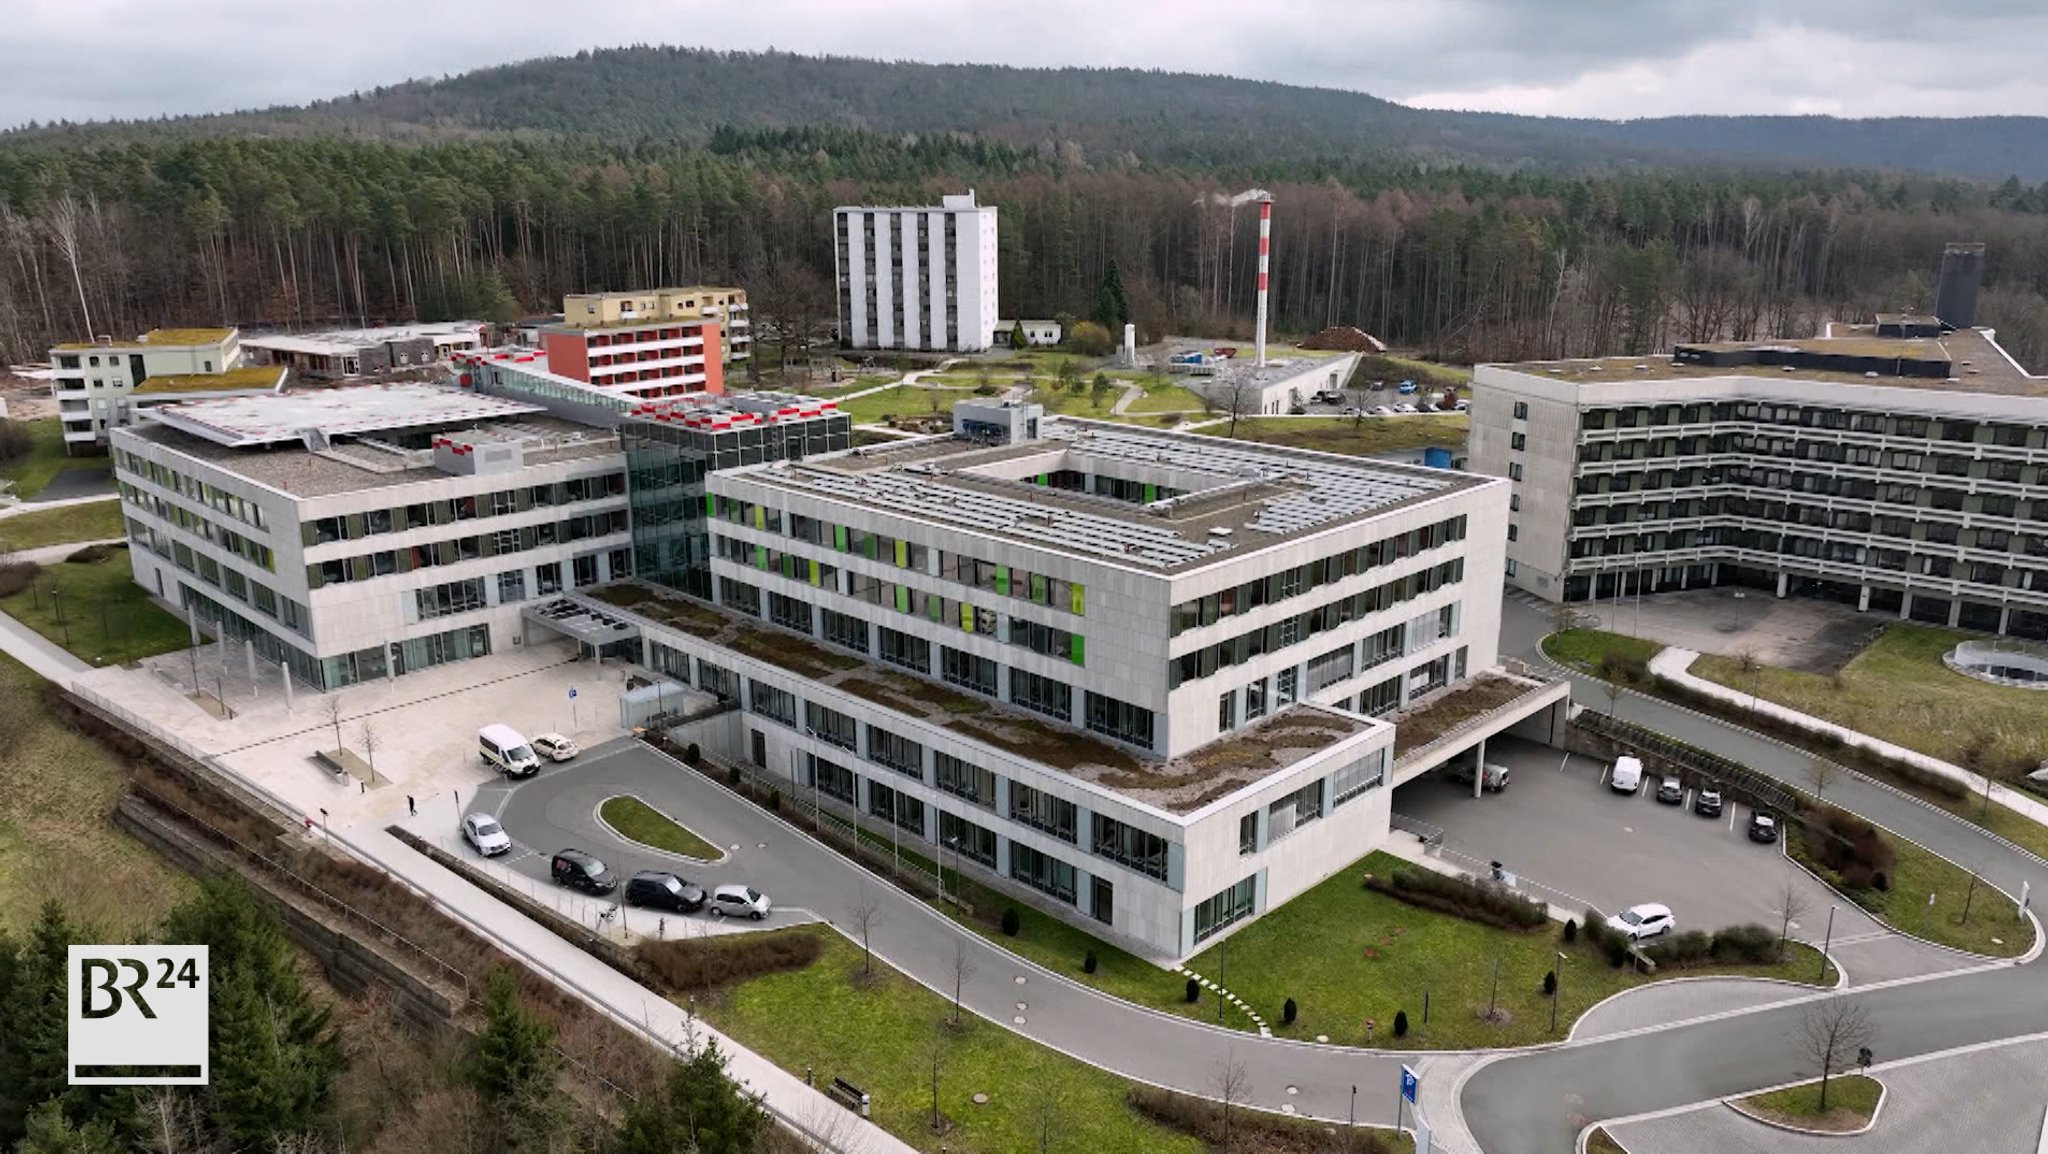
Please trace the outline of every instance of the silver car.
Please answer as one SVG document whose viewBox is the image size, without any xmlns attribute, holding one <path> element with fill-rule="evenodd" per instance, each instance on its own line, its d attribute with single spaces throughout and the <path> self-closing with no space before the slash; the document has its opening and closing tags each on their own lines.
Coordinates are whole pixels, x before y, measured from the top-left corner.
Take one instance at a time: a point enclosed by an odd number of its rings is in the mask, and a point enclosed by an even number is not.
<svg viewBox="0 0 2048 1154">
<path fill-rule="evenodd" d="M 462 820 L 462 832 L 464 837 L 481 856 L 491 857 L 508 852 L 513 845 L 509 836 L 493 816 L 485 813 L 469 813 Z"/>
</svg>

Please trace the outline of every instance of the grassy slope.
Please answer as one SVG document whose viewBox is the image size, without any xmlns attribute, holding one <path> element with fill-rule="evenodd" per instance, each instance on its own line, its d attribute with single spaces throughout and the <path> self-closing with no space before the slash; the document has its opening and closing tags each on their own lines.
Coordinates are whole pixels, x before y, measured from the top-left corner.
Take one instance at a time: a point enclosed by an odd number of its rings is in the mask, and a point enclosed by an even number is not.
<svg viewBox="0 0 2048 1154">
<path fill-rule="evenodd" d="M 1433 446 L 1455 448 L 1463 444 L 1469 424 L 1465 414 L 1423 414 L 1397 417 L 1334 418 L 1247 418 L 1237 421 L 1235 439 L 1341 454 L 1361 455 Z M 1196 430 L 1204 434 L 1225 437 L 1231 436 L 1228 422 Z"/>
<path fill-rule="evenodd" d="M 1828 1114 L 1822 1115 L 1819 1109 L 1819 1081 L 1739 1099 L 1738 1104 L 1744 1109 L 1779 1121 L 1814 1129 L 1855 1130 L 1867 1123 L 1876 1109 L 1881 1095 L 1881 1086 L 1876 1080 L 1860 1074 L 1844 1074 L 1831 1078 L 1828 1085 Z"/>
<path fill-rule="evenodd" d="M 1647 662 L 1664 648 L 1660 643 L 1591 629 L 1569 629 L 1546 637 L 1543 643 L 1544 653 L 1559 663 L 1584 669 L 1597 674 L 1603 658 L 1611 654 L 1618 659 L 1632 659 Z"/>
<path fill-rule="evenodd" d="M 2032 930 L 2026 923 L 2015 921 L 2012 904 L 1981 880 L 1971 895 L 1970 873 L 1912 842 L 1887 836 L 1896 858 L 1886 871 L 1890 890 L 1842 890 L 1845 894 L 1881 920 L 1905 931 L 1954 948 L 1996 957 L 2016 957 L 2032 946 Z M 1792 822 L 1789 848 L 1797 859 L 1834 884 L 1834 877 L 1808 853 L 1804 827 Z M 1961 921 L 1967 895 L 1971 914 L 1968 923 Z M 1928 906 L 1928 894 L 1935 895 L 1935 904 Z"/>
<path fill-rule="evenodd" d="M 1761 697 L 1953 763 L 1979 734 L 1992 738 L 1990 756 L 1995 760 L 2048 759 L 2048 702 L 2041 692 L 1990 685 L 1948 670 L 1941 656 L 1970 633 L 1904 623 L 1891 625 L 1842 670 L 1839 683 L 1824 675 L 1771 668 L 1763 669 L 1756 691 Z M 1734 658 L 1703 656 L 1691 667 L 1694 674 L 1745 693 L 1751 692 L 1750 680 Z"/>
<path fill-rule="evenodd" d="M 717 860 L 721 855 L 717 847 L 672 819 L 635 798 L 622 796 L 608 799 L 600 808 L 600 816 L 624 837 L 664 851 L 707 862 Z"/>
<path fill-rule="evenodd" d="M 33 440 L 31 452 L 23 458 L 0 466 L 0 479 L 15 481 L 14 493 L 25 500 L 41 492 L 58 471 L 107 467 L 111 460 L 106 454 L 72 457 L 65 454 L 61 423 L 53 417 L 26 422 Z"/>
<path fill-rule="evenodd" d="M 115 940 L 149 932 L 167 909 L 192 891 L 190 881 L 139 844 L 113 829 L 105 818 L 124 788 L 121 766 L 96 743 L 46 717 L 39 698 L 43 681 L 11 658 L 0 655 L 0 733 L 6 734 L 7 754 L 0 758 L 0 930 L 22 931 L 32 922 L 42 901 L 61 897 L 75 916 L 86 918 Z"/>
<path fill-rule="evenodd" d="M 91 664 L 116 664 L 186 647 L 189 636 L 186 623 L 152 603 L 143 589 L 134 583 L 127 551 L 116 549 L 108 558 L 88 564 L 58 562 L 44 567 L 33 588 L 0 600 L 0 610 L 62 646 L 68 633 L 70 651 Z M 53 585 L 62 592 L 54 600 L 49 594 Z M 61 603 L 63 623 L 59 623 L 58 608 Z"/>
<path fill-rule="evenodd" d="M 874 1121 L 921 1150 L 1018 1151 L 1036 1149 L 1034 1123 L 1041 1086 L 1055 1098 L 1055 1148 L 1156 1154 L 1199 1154 L 1200 1143 L 1140 1118 L 1123 1102 L 1128 1083 L 967 1014 L 958 1029 L 940 1025 L 952 1012 L 949 1002 L 878 963 L 872 981 L 858 980 L 862 953 L 834 932 L 818 927 L 825 953 L 806 970 L 752 979 L 698 1004 L 706 1021 L 795 1074 L 811 1066 L 820 1085 L 840 1076 L 871 1094 Z M 954 1125 L 944 1136 L 930 1133 L 931 1069 L 927 1048 L 935 1038 L 941 1041 L 940 1110 Z M 991 1097 L 985 1106 L 970 1101 L 975 1092 Z"/>
<path fill-rule="evenodd" d="M 947 412 L 953 402 L 971 394 L 942 389 L 925 389 L 914 386 L 896 386 L 876 393 L 837 402 L 840 410 L 848 413 L 855 423 L 880 423 L 887 417 L 922 417 Z M 936 411 L 932 405 L 933 398 L 939 402 Z"/>
<path fill-rule="evenodd" d="M 118 539 L 126 533 L 121 501 L 112 498 L 98 502 L 16 514 L 0 519 L 0 549 L 23 550 L 65 543 Z"/>
</svg>

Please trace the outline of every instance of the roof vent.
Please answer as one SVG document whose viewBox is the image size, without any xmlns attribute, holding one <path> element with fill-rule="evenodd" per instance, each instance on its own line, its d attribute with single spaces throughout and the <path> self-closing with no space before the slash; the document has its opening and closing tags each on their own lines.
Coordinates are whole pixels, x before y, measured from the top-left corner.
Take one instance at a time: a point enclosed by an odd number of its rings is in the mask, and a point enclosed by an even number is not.
<svg viewBox="0 0 2048 1154">
<path fill-rule="evenodd" d="M 1213 538 L 1227 538 L 1231 536 L 1233 531 L 1229 527 L 1218 526 L 1212 527 L 1208 530 L 1209 536 Z"/>
</svg>

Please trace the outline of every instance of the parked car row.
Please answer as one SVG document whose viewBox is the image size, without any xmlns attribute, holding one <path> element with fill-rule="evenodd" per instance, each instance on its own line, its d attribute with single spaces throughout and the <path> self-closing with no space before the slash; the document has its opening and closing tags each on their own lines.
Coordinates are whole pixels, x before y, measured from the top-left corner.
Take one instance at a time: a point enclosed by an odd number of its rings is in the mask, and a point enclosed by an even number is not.
<svg viewBox="0 0 2048 1154">
<path fill-rule="evenodd" d="M 481 761 L 510 779 L 530 777 L 539 771 L 542 758 L 555 762 L 572 760 L 580 751 L 573 739 L 557 733 L 543 733 L 530 741 L 510 726 L 495 723 L 481 727 L 477 734 Z"/>
<path fill-rule="evenodd" d="M 1640 759 L 1627 755 L 1617 757 L 1608 775 L 1609 788 L 1617 793 L 1634 795 L 1642 789 L 1646 773 Z M 1747 828 L 1749 840 L 1762 844 L 1774 844 L 1778 839 L 1778 825 L 1774 816 L 1762 810 L 1753 810 Z M 1725 811 L 1724 798 L 1718 786 L 1708 785 L 1700 788 L 1694 795 L 1692 810 L 1700 816 L 1719 818 Z M 1686 792 L 1683 782 L 1676 776 L 1663 776 L 1653 787 L 1653 795 L 1658 802 L 1671 805 L 1684 805 Z M 1469 785 L 1469 775 L 1462 779 Z"/>
<path fill-rule="evenodd" d="M 719 885 L 708 891 L 670 872 L 641 870 L 627 879 L 622 897 L 625 904 L 682 913 L 694 913 L 707 908 L 714 917 L 743 916 L 755 921 L 764 920 L 772 910 L 770 898 L 749 886 L 738 884 Z M 555 883 L 601 896 L 619 890 L 619 880 L 604 862 L 587 852 L 572 848 L 557 851 L 550 861 L 550 874 Z"/>
</svg>

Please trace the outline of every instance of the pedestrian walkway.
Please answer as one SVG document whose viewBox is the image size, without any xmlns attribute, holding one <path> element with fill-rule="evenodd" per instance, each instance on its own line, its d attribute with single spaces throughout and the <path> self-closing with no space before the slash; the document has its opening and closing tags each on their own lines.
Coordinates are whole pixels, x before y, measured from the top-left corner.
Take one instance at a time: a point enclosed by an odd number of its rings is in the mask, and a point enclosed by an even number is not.
<svg viewBox="0 0 2048 1154">
<path fill-rule="evenodd" d="M 1203 977 L 1194 971 L 1179 965 L 1175 965 L 1173 971 L 1185 977 L 1195 979 L 1201 988 L 1209 991 L 1245 1015 L 1257 1028 L 1262 1037 L 1272 1037 L 1272 1032 L 1264 1018 L 1253 1010 L 1235 994 Z"/>
<path fill-rule="evenodd" d="M 44 501 L 32 499 L 23 500 L 10 504 L 0 504 L 0 521 L 11 516 L 52 510 L 71 506 L 102 503 L 119 499 L 113 492 L 73 498 L 62 498 Z"/>
<path fill-rule="evenodd" d="M 82 673 L 90 671 L 92 667 L 13 618 L 0 613 L 0 648 L 41 676 L 62 686 L 69 687 L 73 678 Z"/>
<path fill-rule="evenodd" d="M 1687 649 L 1666 647 L 1649 661 L 1650 671 L 1690 690 L 1734 704 L 1819 734 L 1831 734 L 1848 743 L 1958 782 L 1976 791 L 1987 785 L 1980 775 L 1920 752 L 1890 743 L 1756 696 L 1697 677 L 1688 670 L 1701 654 Z M 2048 826 L 2048 805 L 1997 783 L 1989 783 L 1990 800 L 2038 823 Z"/>
</svg>

